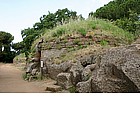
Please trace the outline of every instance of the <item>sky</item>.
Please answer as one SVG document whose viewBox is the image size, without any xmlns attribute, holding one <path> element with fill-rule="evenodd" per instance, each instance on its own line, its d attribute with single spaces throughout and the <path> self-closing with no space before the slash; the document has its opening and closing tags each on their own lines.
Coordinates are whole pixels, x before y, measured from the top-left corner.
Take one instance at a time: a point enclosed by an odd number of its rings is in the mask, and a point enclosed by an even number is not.
<svg viewBox="0 0 140 140">
<path fill-rule="evenodd" d="M 39 22 L 40 17 L 48 14 L 48 11 L 54 13 L 59 9 L 61 9 L 68 8 L 69 10 L 76 11 L 79 16 L 81 13 L 84 18 L 87 18 L 89 13 L 93 11 L 94 12 L 99 8 L 103 6 L 112 0 L 0 0 L 0 31 L 4 31 L 10 33 L 14 36 L 14 41 L 12 42 L 16 43 L 22 41 L 21 32 L 21 30 L 25 29 L 29 27 L 33 27 L 33 24 L 37 22 Z"/>
</svg>

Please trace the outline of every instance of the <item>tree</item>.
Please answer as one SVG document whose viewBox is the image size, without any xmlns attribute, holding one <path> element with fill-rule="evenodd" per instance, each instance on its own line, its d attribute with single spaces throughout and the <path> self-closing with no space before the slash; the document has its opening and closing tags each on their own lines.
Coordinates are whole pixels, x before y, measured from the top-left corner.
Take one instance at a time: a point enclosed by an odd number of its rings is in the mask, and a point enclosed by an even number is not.
<svg viewBox="0 0 140 140">
<path fill-rule="evenodd" d="M 92 13 L 91 11 L 90 16 L 91 14 L 95 16 L 95 17 L 107 19 L 111 20 L 115 20 L 125 18 L 129 18 L 129 10 L 133 11 L 138 14 L 140 14 L 140 0 L 115 0 L 110 2 L 106 5 L 105 5 L 102 7 L 96 10 L 96 12 Z"/>
<path fill-rule="evenodd" d="M 12 45 L 12 49 L 14 49 L 15 50 L 17 55 L 24 52 L 24 50 L 25 46 L 23 41 L 20 42 L 16 43 L 13 43 Z"/>
<path fill-rule="evenodd" d="M 40 18 L 40 22 L 35 23 L 32 28 L 28 28 L 21 31 L 21 34 L 23 39 L 23 43 L 25 48 L 23 49 L 25 53 L 25 54 L 29 54 L 31 46 L 33 42 L 34 41 L 39 37 L 40 37 L 41 33 L 42 35 L 46 29 L 51 29 L 57 26 L 58 25 L 63 25 L 61 24 L 69 22 L 70 19 L 76 20 L 79 16 L 82 20 L 83 19 L 82 15 L 78 16 L 77 17 L 77 12 L 73 11 L 69 11 L 66 7 L 65 9 L 59 9 L 54 13 L 48 12 L 48 15 L 44 15 L 41 17 Z"/>
<path fill-rule="evenodd" d="M 15 54 L 12 50 L 11 52 L 12 45 L 13 44 L 11 44 L 14 38 L 11 34 L 3 31 L 0 31 L 0 62 L 12 62 L 15 55 Z"/>
<path fill-rule="evenodd" d="M 112 1 L 100 8 L 96 10 L 96 12 L 92 13 L 94 12 L 89 13 L 89 16 L 93 16 L 99 18 L 108 19 L 112 21 L 114 21 L 115 24 L 124 29 L 135 34 L 135 35 L 140 33 L 140 22 L 138 16 L 139 18 L 140 12 L 140 0 L 116 0 Z"/>
</svg>

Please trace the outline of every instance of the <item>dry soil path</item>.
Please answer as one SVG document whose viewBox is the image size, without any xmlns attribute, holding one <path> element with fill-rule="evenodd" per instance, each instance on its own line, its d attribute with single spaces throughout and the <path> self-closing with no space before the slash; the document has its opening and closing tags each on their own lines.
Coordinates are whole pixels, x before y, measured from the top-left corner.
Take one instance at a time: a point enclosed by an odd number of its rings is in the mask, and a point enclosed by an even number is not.
<svg viewBox="0 0 140 140">
<path fill-rule="evenodd" d="M 24 81 L 22 78 L 23 71 L 22 71 L 17 68 L 12 64 L 6 64 L 0 63 L 0 92 L 3 93 L 7 92 L 10 93 L 8 92 L 15 93 L 40 93 L 45 92 L 45 87 L 42 86 L 42 83 L 38 82 L 32 82 Z"/>
</svg>

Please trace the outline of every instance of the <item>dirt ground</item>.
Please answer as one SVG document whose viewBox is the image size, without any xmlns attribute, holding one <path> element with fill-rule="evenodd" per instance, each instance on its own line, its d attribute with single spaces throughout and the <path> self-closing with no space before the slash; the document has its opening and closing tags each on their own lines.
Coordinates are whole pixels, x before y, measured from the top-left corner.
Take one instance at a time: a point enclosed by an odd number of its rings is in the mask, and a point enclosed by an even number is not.
<svg viewBox="0 0 140 140">
<path fill-rule="evenodd" d="M 43 81 L 37 82 L 38 81 L 34 82 L 35 81 L 31 82 L 30 82 L 23 80 L 22 76 L 23 72 L 23 71 L 20 70 L 12 64 L 6 64 L 0 63 L 0 92 L 2 93 L 6 93 L 4 92 L 9 93 L 41 93 L 46 92 L 45 89 L 45 83 Z"/>
</svg>

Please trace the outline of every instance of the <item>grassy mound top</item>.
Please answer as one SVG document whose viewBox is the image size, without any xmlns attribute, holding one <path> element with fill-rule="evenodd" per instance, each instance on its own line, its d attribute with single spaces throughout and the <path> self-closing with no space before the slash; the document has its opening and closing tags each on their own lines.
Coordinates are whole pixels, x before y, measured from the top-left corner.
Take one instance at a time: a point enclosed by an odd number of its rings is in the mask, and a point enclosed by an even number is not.
<svg viewBox="0 0 140 140">
<path fill-rule="evenodd" d="M 97 32 L 101 31 L 101 35 L 102 34 L 115 37 L 125 41 L 127 43 L 125 44 L 130 43 L 134 40 L 134 36 L 130 33 L 123 30 L 124 29 L 118 28 L 119 27 L 113 25 L 110 21 L 107 21 L 99 19 L 94 19 L 90 18 L 86 20 L 84 20 L 70 21 L 69 23 L 58 26 L 55 28 L 51 30 L 46 30 L 45 34 L 42 36 L 41 37 L 42 39 L 43 37 L 46 42 L 49 41 L 54 40 L 60 38 L 65 38 L 71 36 L 79 35 L 86 36 L 90 31 L 91 36 L 95 34 Z M 33 46 L 37 43 L 40 38 L 33 43 Z"/>
<path fill-rule="evenodd" d="M 53 61 L 60 63 L 69 60 L 74 60 L 77 58 L 75 57 L 80 57 L 86 55 L 88 55 L 92 53 L 96 53 L 100 52 L 105 49 L 109 47 L 115 47 L 112 45 L 112 42 L 118 42 L 118 45 L 115 46 L 117 47 L 121 44 L 125 45 L 133 42 L 135 38 L 134 35 L 114 25 L 109 21 L 98 19 L 92 18 L 88 18 L 90 19 L 84 20 L 70 21 L 70 22 L 66 24 L 60 25 L 51 30 L 46 30 L 46 32 L 39 38 L 34 42 L 32 46 L 32 50 L 36 50 L 34 48 L 35 46 L 42 37 L 44 40 L 43 46 L 46 50 L 51 48 L 52 46 L 48 44 L 50 43 L 51 45 L 54 41 L 58 46 L 59 48 L 57 49 L 61 49 L 62 47 L 62 42 L 65 42 L 65 44 L 69 44 L 67 42 L 70 40 L 76 44 L 76 43 L 79 44 L 81 43 L 79 41 L 83 42 L 83 38 L 86 38 L 86 46 L 77 45 L 77 46 L 78 47 L 73 49 L 73 46 L 69 46 L 65 45 L 68 49 L 68 52 L 62 57 L 56 59 Z M 91 45 L 90 43 L 91 39 L 97 40 L 97 41 Z M 89 40 L 89 46 L 88 43 L 88 38 Z M 78 38 L 78 42 L 77 39 L 77 37 Z M 61 42 L 61 44 L 58 43 Z M 75 39 L 77 40 L 73 40 L 74 39 Z"/>
</svg>

